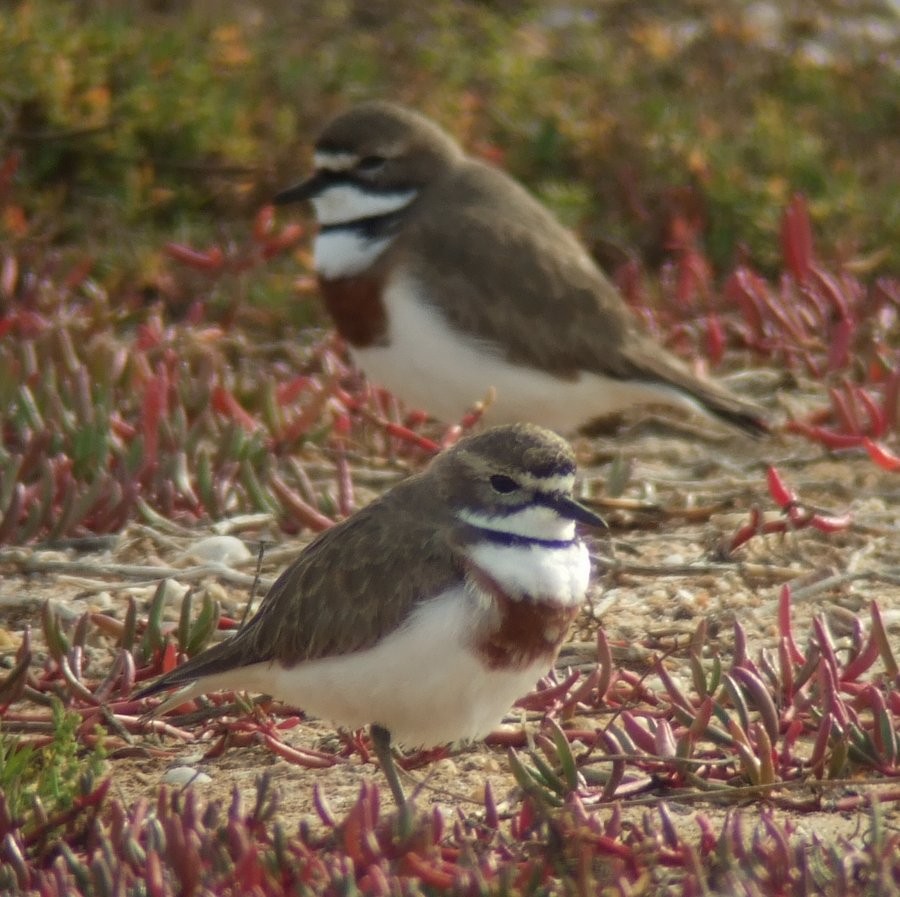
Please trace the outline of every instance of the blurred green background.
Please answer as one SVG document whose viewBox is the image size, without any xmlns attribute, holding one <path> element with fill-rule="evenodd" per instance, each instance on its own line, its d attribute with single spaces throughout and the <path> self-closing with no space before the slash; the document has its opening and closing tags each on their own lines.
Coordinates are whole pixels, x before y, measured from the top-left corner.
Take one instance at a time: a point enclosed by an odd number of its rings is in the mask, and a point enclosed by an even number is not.
<svg viewBox="0 0 900 897">
<path fill-rule="evenodd" d="M 389 98 L 412 104 L 454 132 L 471 151 L 498 162 L 537 193 L 607 261 L 630 252 L 652 267 L 665 256 L 673 214 L 698 223 L 706 253 L 720 271 L 746 257 L 771 274 L 779 266 L 778 221 L 789 196 L 798 189 L 808 196 L 820 253 L 830 261 L 877 273 L 895 268 L 900 254 L 900 33 L 897 6 L 889 2 L 727 2 L 709 0 L 577 2 L 325 0 L 321 2 L 79 2 L 29 0 L 2 5 L 0 20 L 0 160 L 20 154 L 15 203 L 0 222 L 0 239 L 90 253 L 102 279 L 128 278 L 154 288 L 160 245 L 171 239 L 198 244 L 237 239 L 250 228 L 253 214 L 277 189 L 298 179 L 308 167 L 310 141 L 326 118 L 361 98 Z"/>
</svg>

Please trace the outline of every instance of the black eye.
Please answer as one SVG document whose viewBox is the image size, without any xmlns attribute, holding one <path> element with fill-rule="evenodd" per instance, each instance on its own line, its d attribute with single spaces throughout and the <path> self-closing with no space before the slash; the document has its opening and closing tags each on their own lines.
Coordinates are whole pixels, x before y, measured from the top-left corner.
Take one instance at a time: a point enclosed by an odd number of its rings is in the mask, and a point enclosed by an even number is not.
<svg viewBox="0 0 900 897">
<path fill-rule="evenodd" d="M 361 158 L 356 166 L 357 171 L 367 174 L 375 173 L 383 167 L 386 162 L 385 157 L 374 155 L 369 155 Z"/>
<path fill-rule="evenodd" d="M 491 487 L 497 492 L 503 494 L 507 494 L 517 490 L 520 486 L 511 478 L 504 475 L 493 475 L 490 478 Z"/>
</svg>

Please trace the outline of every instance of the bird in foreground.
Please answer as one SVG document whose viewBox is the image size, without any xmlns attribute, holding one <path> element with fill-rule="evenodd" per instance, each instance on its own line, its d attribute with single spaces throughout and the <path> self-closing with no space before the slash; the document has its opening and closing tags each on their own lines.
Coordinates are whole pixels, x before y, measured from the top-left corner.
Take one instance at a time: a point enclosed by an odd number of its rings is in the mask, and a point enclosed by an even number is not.
<svg viewBox="0 0 900 897">
<path fill-rule="evenodd" d="M 762 409 L 713 382 L 699 377 L 639 328 L 618 291 L 577 240 L 547 209 L 507 174 L 465 154 L 449 135 L 417 112 L 386 102 L 369 102 L 340 114 L 327 125 L 315 144 L 313 176 L 276 196 L 276 203 L 311 200 L 320 226 L 314 245 L 315 265 L 324 302 L 356 363 L 375 384 L 388 388 L 405 402 L 450 423 L 492 388 L 494 397 L 486 419 L 492 423 L 531 422 L 568 434 L 593 421 L 636 405 L 661 404 L 698 411 L 757 435 L 768 430 Z"/>
<path fill-rule="evenodd" d="M 157 713 L 206 692 L 228 688 L 265 693 L 350 730 L 369 724 L 373 747 L 399 807 L 406 802 L 391 755 L 392 739 L 411 748 L 481 738 L 493 729 L 516 699 L 527 693 L 550 668 L 588 588 L 590 567 L 587 549 L 574 525 L 603 526 L 603 519 L 573 499 L 575 460 L 568 442 L 552 432 L 526 423 L 494 428 L 462 440 L 433 459 L 425 470 L 408 478 L 346 520 L 318 536 L 276 580 L 254 617 L 234 636 L 198 654 L 141 691 L 140 698 L 184 685 L 156 709 Z"/>
</svg>

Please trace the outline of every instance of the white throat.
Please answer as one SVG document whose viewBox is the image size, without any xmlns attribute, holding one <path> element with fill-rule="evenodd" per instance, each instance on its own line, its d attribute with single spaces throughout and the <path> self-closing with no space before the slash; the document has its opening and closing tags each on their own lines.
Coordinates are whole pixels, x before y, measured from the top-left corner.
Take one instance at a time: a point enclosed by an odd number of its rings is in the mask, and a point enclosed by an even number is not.
<svg viewBox="0 0 900 897">
<path fill-rule="evenodd" d="M 354 276 L 368 269 L 392 242 L 393 236 L 375 236 L 367 234 L 363 226 L 367 220 L 401 210 L 415 199 L 418 191 L 412 190 L 384 193 L 371 193 L 351 184 L 335 184 L 325 190 L 312 200 L 320 226 L 329 229 L 319 231 L 314 241 L 314 262 L 317 273 L 327 280 Z"/>
<path fill-rule="evenodd" d="M 460 519 L 476 527 L 494 532 L 531 539 L 545 541 L 571 542 L 575 537 L 575 522 L 561 517 L 550 508 L 535 504 L 527 506 L 518 511 L 505 515 L 490 515 L 468 509 L 462 509 L 456 513 Z"/>
<path fill-rule="evenodd" d="M 550 508 L 533 504 L 507 515 L 494 515 L 466 509 L 456 512 L 459 518 L 472 526 L 498 534 L 496 538 L 486 536 L 474 539 L 465 546 L 464 554 L 478 567 L 493 579 L 514 599 L 532 598 L 570 606 L 582 602 L 589 581 L 590 563 L 586 546 L 576 535 L 574 522 L 564 518 Z M 505 541 L 503 536 L 520 537 Z"/>
<path fill-rule="evenodd" d="M 371 192 L 354 184 L 346 183 L 337 183 L 326 188 L 311 200 L 314 206 L 319 223 L 323 226 L 329 226 L 360 223 L 366 219 L 392 213 L 409 205 L 419 192 L 414 189 L 390 192 Z"/>
<path fill-rule="evenodd" d="M 467 545 L 464 552 L 469 561 L 486 574 L 513 600 L 538 600 L 564 606 L 575 606 L 583 601 L 589 583 L 590 561 L 586 546 L 579 538 L 552 547 L 541 543 L 508 544 L 496 543 L 487 539 L 479 539 Z"/>
<path fill-rule="evenodd" d="M 392 241 L 393 237 L 386 237 L 373 239 L 353 230 L 336 230 L 318 234 L 315 238 L 313 246 L 315 268 L 318 275 L 327 280 L 351 277 L 366 271 L 387 248 Z"/>
</svg>

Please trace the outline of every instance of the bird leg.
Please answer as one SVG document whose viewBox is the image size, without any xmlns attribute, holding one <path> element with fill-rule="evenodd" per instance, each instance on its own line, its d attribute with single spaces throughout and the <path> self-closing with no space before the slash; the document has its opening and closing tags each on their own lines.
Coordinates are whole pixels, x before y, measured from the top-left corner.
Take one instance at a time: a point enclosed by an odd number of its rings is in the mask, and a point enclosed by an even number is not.
<svg viewBox="0 0 900 897">
<path fill-rule="evenodd" d="M 406 809 L 407 805 L 406 799 L 393 758 L 391 744 L 391 736 L 389 730 L 377 724 L 371 724 L 370 729 L 370 735 L 374 751 L 392 792 L 395 801 L 399 809 Z"/>
</svg>

